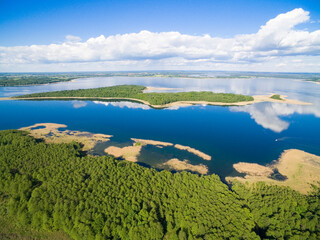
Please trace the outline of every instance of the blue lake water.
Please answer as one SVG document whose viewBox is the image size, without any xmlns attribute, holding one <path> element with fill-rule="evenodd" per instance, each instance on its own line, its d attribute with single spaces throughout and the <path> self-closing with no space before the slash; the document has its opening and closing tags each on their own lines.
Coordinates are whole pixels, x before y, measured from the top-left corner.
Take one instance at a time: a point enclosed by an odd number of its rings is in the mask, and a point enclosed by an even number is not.
<svg viewBox="0 0 320 240">
<path fill-rule="evenodd" d="M 148 86 L 174 88 L 169 91 L 196 91 L 203 90 L 217 92 L 228 92 L 252 95 L 275 93 L 287 95 L 288 98 L 311 102 L 312 106 L 303 106 L 278 103 L 259 103 L 251 105 L 231 107 L 209 106 L 200 106 L 180 107 L 158 110 L 139 103 L 130 102 L 74 101 L 0 101 L 0 129 L 7 129 L 18 128 L 35 124 L 48 122 L 59 123 L 68 125 L 68 129 L 115 135 L 111 142 L 119 146 L 132 145 L 130 138 L 150 139 L 180 144 L 197 149 L 212 156 L 211 162 L 204 160 L 190 153 L 172 148 L 160 149 L 153 146 L 144 147 L 138 160 L 143 164 L 155 167 L 171 158 L 188 159 L 191 164 L 204 164 L 208 166 L 210 173 L 216 173 L 222 177 L 235 174 L 231 164 L 242 161 L 266 164 L 278 158 L 283 150 L 294 148 L 300 149 L 320 156 L 320 85 L 291 79 L 256 78 L 252 79 L 198 79 L 111 77 L 109 78 L 95 78 L 79 79 L 73 82 L 34 86 L 18 87 L 6 87 L 0 88 L 0 97 L 5 97 L 28 93 L 107 86 L 123 84 L 137 84 Z"/>
</svg>

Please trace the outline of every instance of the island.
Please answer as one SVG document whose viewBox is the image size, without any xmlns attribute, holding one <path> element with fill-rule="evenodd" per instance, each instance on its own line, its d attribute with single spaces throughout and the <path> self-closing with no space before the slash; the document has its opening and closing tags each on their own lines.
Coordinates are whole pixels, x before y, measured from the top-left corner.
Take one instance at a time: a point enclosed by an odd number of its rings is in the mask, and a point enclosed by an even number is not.
<svg viewBox="0 0 320 240">
<path fill-rule="evenodd" d="M 187 92 L 172 92 L 168 93 L 146 92 L 144 91 L 148 89 L 148 87 L 137 85 L 118 85 L 116 86 L 87 89 L 56 91 L 52 92 L 36 93 L 17 96 L 10 98 L 2 98 L 2 100 L 12 100 L 16 99 L 25 100 L 66 100 L 70 99 L 95 100 L 126 100 L 140 102 L 155 108 L 163 108 L 177 106 L 186 106 L 198 104 L 205 105 L 219 105 L 223 106 L 238 105 L 244 105 L 262 102 L 275 102 L 291 104 L 309 105 L 312 103 L 307 103 L 296 100 L 285 99 L 285 96 L 279 96 L 279 98 L 275 98 L 273 93 L 269 96 L 258 95 L 253 97 L 239 94 L 227 93 L 215 93 L 207 91 L 195 92 L 197 91 Z"/>
</svg>

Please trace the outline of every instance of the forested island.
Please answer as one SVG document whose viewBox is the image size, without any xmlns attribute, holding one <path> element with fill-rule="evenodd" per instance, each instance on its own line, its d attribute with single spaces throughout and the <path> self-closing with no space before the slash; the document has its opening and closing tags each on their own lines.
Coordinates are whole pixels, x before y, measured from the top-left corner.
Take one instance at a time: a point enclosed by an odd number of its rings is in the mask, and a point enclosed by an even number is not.
<svg viewBox="0 0 320 240">
<path fill-rule="evenodd" d="M 115 86 L 89 89 L 69 90 L 41 93 L 37 93 L 25 95 L 18 96 L 14 97 L 19 99 L 54 98 L 104 98 L 127 99 L 140 100 L 150 105 L 162 105 L 169 104 L 174 102 L 183 101 L 203 101 L 215 103 L 215 102 L 228 103 L 233 103 L 249 101 L 254 101 L 253 97 L 238 94 L 226 93 L 216 93 L 203 91 L 201 92 L 188 92 L 166 93 L 143 92 L 146 88 L 145 86 L 133 85 L 121 85 Z"/>
<path fill-rule="evenodd" d="M 29 136 L 27 131 L 11 130 L 0 131 L 0 224 L 0 239 L 39 238 L 45 236 L 46 238 L 67 239 L 61 232 L 65 232 L 71 239 L 320 239 L 320 191 L 317 187 L 308 195 L 304 195 L 287 187 L 270 186 L 260 182 L 249 186 L 235 182 L 230 190 L 215 174 L 203 176 L 186 172 L 174 173 L 146 168 L 132 162 L 117 160 L 109 156 L 94 157 L 86 154 L 77 142 L 67 143 L 47 143 Z"/>
<path fill-rule="evenodd" d="M 227 93 L 215 93 L 208 91 L 174 92 L 146 92 L 151 89 L 162 89 L 160 88 L 148 87 L 137 85 L 116 85 L 118 86 L 105 87 L 88 89 L 70 90 L 66 90 L 50 92 L 36 93 L 17 96 L 10 98 L 0 98 L 0 100 L 12 100 L 16 99 L 29 100 L 66 100 L 70 99 L 93 100 L 91 101 L 100 100 L 104 100 L 108 101 L 117 100 L 122 100 L 137 101 L 155 108 L 164 108 L 174 106 L 187 106 L 196 104 L 209 105 L 220 105 L 224 106 L 229 105 L 244 105 L 262 102 L 274 102 L 301 105 L 313 105 L 309 103 L 291 99 L 285 99 L 286 96 L 276 94 L 266 95 L 248 96 L 239 94 Z"/>
</svg>

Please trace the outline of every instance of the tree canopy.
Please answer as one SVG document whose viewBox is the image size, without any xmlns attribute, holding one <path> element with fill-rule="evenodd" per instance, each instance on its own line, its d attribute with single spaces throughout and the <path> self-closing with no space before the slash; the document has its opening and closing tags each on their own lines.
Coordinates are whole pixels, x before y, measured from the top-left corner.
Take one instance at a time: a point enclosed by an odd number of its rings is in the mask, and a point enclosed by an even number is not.
<svg viewBox="0 0 320 240">
<path fill-rule="evenodd" d="M 320 239 L 320 215 L 319 192 L 306 196 L 287 188 L 268 186 L 260 183 L 251 188 L 236 183 L 231 191 L 215 174 L 203 176 L 186 172 L 174 173 L 146 168 L 134 163 L 118 160 L 108 156 L 95 157 L 83 154 L 78 143 L 62 144 L 49 144 L 29 136 L 27 132 L 15 130 L 0 131 L 0 206 L 5 210 L 3 214 L 15 218 L 17 223 L 36 229 L 51 231 L 62 230 L 74 239 L 274 239 Z"/>
<path fill-rule="evenodd" d="M 202 101 L 213 102 L 233 103 L 245 101 L 254 101 L 253 97 L 238 94 L 226 93 L 216 93 L 204 91 L 198 92 L 193 91 L 191 92 L 163 93 L 144 93 L 143 91 L 147 87 L 136 85 L 119 85 L 115 86 L 89 89 L 67 90 L 41 93 L 37 93 L 18 96 L 15 98 L 30 98 L 61 97 L 86 98 L 84 97 L 93 98 L 131 98 L 146 101 L 153 105 L 162 105 L 174 102 L 181 101 Z"/>
</svg>

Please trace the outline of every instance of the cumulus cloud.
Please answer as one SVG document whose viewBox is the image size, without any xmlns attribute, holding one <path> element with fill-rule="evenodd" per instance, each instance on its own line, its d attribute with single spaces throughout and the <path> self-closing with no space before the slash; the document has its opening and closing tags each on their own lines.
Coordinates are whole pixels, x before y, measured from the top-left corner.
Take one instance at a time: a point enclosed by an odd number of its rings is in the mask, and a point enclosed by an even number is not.
<svg viewBox="0 0 320 240">
<path fill-rule="evenodd" d="M 134 64 L 143 61 L 147 64 L 150 62 L 160 62 L 165 66 L 173 61 L 175 65 L 179 65 L 217 63 L 243 64 L 269 61 L 275 59 L 287 56 L 320 56 L 320 30 L 311 32 L 294 29 L 296 25 L 309 21 L 310 17 L 308 12 L 300 8 L 298 8 L 280 15 L 268 21 L 265 25 L 261 26 L 257 33 L 237 35 L 232 38 L 225 38 L 211 37 L 210 35 L 196 36 L 188 35 L 177 32 L 157 32 L 143 31 L 136 33 L 122 34 L 105 37 L 103 35 L 83 41 L 78 37 L 70 35 L 66 37 L 66 41 L 60 44 L 40 45 L 5 47 L 0 47 L 0 64 L 8 65 L 13 64 L 20 64 L 75 63 L 106 62 L 127 61 Z"/>
<path fill-rule="evenodd" d="M 66 42 L 80 42 L 81 40 L 81 38 L 77 36 L 69 35 L 67 35 L 66 38 Z"/>
</svg>

